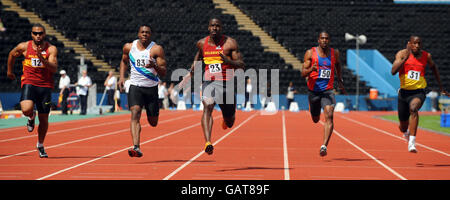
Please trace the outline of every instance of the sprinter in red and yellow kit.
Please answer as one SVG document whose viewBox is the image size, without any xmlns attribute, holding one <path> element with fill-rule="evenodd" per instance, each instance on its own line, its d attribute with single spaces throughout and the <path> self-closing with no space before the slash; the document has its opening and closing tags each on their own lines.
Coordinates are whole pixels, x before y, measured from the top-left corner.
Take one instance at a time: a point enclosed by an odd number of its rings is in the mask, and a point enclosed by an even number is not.
<svg viewBox="0 0 450 200">
<path fill-rule="evenodd" d="M 400 123 L 399 128 L 408 143 L 408 152 L 417 153 L 417 150 L 415 146 L 415 142 L 419 117 L 418 112 L 426 99 L 425 90 L 427 84 L 425 77 L 425 70 L 426 66 L 430 67 L 439 85 L 441 93 L 448 96 L 450 95 L 443 89 L 438 70 L 430 54 L 422 49 L 422 42 L 419 36 L 411 36 L 407 44 L 407 48 L 397 52 L 396 57 L 391 70 L 392 75 L 395 75 L 398 71 L 400 80 L 400 88 L 398 92 L 398 115 Z"/>
<path fill-rule="evenodd" d="M 218 104 L 222 112 L 223 119 L 222 126 L 223 129 L 231 128 L 235 122 L 236 100 L 234 92 L 234 87 L 227 87 L 227 81 L 234 81 L 234 69 L 244 69 L 245 65 L 238 47 L 237 41 L 228 36 L 222 34 L 222 22 L 217 18 L 212 18 L 209 22 L 208 29 L 210 34 L 197 42 L 196 46 L 198 50 L 196 54 L 189 74 L 183 78 L 182 84 L 189 80 L 193 75 L 197 61 L 203 61 L 205 66 L 204 81 L 202 85 L 202 95 L 201 99 L 204 107 L 201 123 L 206 143 L 204 150 L 210 156 L 213 152 L 213 146 L 211 142 L 211 134 L 213 123 L 212 113 L 214 109 L 215 104 Z"/>
<path fill-rule="evenodd" d="M 16 78 L 13 70 L 16 57 L 24 56 L 25 58 L 22 63 L 23 67 L 23 74 L 21 78 L 21 86 L 22 90 L 20 102 L 22 112 L 28 119 L 27 128 L 28 132 L 32 132 L 34 129 L 34 123 L 36 115 L 34 108 L 36 104 L 39 119 L 38 138 L 37 149 L 41 158 L 48 156 L 44 150 L 43 144 L 48 128 L 48 120 L 51 104 L 51 91 L 54 86 L 53 74 L 57 71 L 57 48 L 46 41 L 45 40 L 45 28 L 40 24 L 33 24 L 31 31 L 32 40 L 20 43 L 15 48 L 10 51 L 7 66 L 7 77 L 13 80 Z"/>
</svg>

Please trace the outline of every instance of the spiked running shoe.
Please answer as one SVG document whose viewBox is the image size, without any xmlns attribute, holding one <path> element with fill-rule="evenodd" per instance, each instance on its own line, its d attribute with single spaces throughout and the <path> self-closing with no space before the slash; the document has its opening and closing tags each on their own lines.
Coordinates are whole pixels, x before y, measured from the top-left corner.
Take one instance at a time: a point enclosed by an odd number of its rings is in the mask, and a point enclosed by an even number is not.
<svg viewBox="0 0 450 200">
<path fill-rule="evenodd" d="M 128 153 L 130 157 L 142 157 L 143 155 L 143 154 L 140 150 L 140 148 L 138 148 L 134 147 L 134 148 L 128 150 Z"/>
<path fill-rule="evenodd" d="M 205 151 L 204 149 L 205 153 L 207 153 L 209 155 L 213 154 L 214 147 L 213 146 L 210 142 L 207 142 L 205 145 Z"/>
<path fill-rule="evenodd" d="M 416 150 L 415 144 L 411 143 L 408 145 L 408 151 L 412 153 L 417 153 L 417 148 Z"/>
<path fill-rule="evenodd" d="M 327 147 L 324 145 L 322 145 L 320 149 L 320 156 L 324 157 L 325 156 L 327 155 Z"/>
<path fill-rule="evenodd" d="M 39 157 L 42 158 L 48 158 L 48 156 L 44 149 L 44 147 L 37 147 L 39 153 Z"/>
<path fill-rule="evenodd" d="M 35 124 L 36 113 L 34 111 L 32 119 L 28 119 L 27 126 L 27 130 L 28 132 L 32 132 L 34 130 Z"/>
</svg>

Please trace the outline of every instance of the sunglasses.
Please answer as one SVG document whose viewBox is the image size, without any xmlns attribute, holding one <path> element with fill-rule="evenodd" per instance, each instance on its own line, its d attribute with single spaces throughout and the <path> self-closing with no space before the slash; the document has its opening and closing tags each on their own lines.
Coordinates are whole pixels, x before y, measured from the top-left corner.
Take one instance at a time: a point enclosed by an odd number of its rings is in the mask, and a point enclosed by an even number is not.
<svg viewBox="0 0 450 200">
<path fill-rule="evenodd" d="M 43 35 L 45 33 L 43 32 L 32 32 L 33 35 Z"/>
</svg>

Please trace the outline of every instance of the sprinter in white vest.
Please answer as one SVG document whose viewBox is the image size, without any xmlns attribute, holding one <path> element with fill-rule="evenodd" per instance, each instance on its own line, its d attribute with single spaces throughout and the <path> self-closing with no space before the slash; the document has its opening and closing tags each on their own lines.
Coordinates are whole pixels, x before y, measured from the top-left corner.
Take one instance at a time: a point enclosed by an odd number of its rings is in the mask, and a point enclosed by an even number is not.
<svg viewBox="0 0 450 200">
<path fill-rule="evenodd" d="M 160 81 L 159 76 L 165 76 L 166 72 L 166 62 L 163 48 L 161 46 L 150 40 L 151 34 L 152 34 L 151 27 L 147 25 L 143 25 L 139 27 L 138 35 L 138 39 L 124 45 L 122 59 L 120 65 L 120 78 L 118 84 L 121 91 L 124 89 L 125 76 L 125 72 L 128 71 L 128 63 L 131 67 L 130 74 L 130 86 L 128 96 L 128 103 L 131 114 L 131 121 L 130 125 L 132 140 L 134 147 L 128 150 L 129 157 L 140 157 L 143 155 L 140 149 L 140 133 L 141 129 L 140 120 L 142 109 L 145 106 L 148 121 L 151 126 L 156 127 L 159 115 L 158 96 L 158 82 Z"/>
</svg>

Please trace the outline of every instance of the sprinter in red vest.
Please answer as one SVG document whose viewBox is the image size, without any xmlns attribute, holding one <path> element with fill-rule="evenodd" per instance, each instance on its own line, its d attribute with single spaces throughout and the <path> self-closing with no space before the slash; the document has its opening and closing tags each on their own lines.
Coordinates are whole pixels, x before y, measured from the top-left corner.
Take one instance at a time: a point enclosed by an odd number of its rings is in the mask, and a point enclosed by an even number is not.
<svg viewBox="0 0 450 200">
<path fill-rule="evenodd" d="M 202 85 L 202 95 L 201 99 L 204 107 L 201 123 L 206 143 L 204 150 L 210 156 L 213 152 L 213 146 L 211 142 L 211 134 L 213 123 L 212 113 L 216 104 L 218 104 L 222 112 L 223 119 L 222 126 L 223 129 L 231 128 L 235 122 L 236 100 L 234 92 L 234 88 L 227 87 L 227 81 L 234 81 L 234 69 L 244 69 L 245 65 L 238 47 L 237 41 L 228 36 L 222 34 L 222 22 L 217 18 L 210 19 L 208 29 L 210 34 L 197 42 L 196 46 L 198 50 L 195 56 L 194 61 L 189 74 L 183 78 L 182 85 L 192 77 L 194 73 L 195 61 L 203 61 L 205 66 L 204 81 Z M 226 97 L 231 95 L 232 102 L 227 101 Z"/>
<path fill-rule="evenodd" d="M 38 138 L 37 149 L 41 158 L 48 157 L 47 153 L 44 150 L 43 144 L 48 128 L 48 117 L 50 112 L 51 102 L 51 91 L 54 86 L 53 74 L 57 71 L 58 66 L 57 61 L 57 48 L 45 40 L 46 33 L 44 27 L 40 24 L 33 24 L 31 31 L 32 40 L 20 43 L 15 48 L 10 51 L 7 66 L 7 77 L 13 80 L 16 78 L 13 70 L 16 57 L 24 56 L 25 58 L 22 63 L 23 67 L 23 74 L 21 78 L 21 86 L 22 90 L 20 102 L 22 112 L 28 119 L 27 128 L 28 132 L 32 132 L 34 129 L 34 125 L 36 114 L 33 107 L 36 105 L 39 119 Z"/>
<path fill-rule="evenodd" d="M 319 152 L 320 156 L 327 156 L 327 146 L 333 131 L 333 119 L 334 107 L 336 103 L 333 91 L 334 77 L 336 72 L 338 79 L 338 85 L 341 91 L 346 94 L 343 84 L 341 72 L 341 65 L 339 57 L 339 50 L 329 47 L 330 38 L 328 32 L 323 31 L 319 34 L 318 41 L 318 46 L 306 51 L 304 57 L 303 68 L 301 73 L 302 77 L 307 77 L 307 84 L 309 91 L 308 97 L 309 103 L 309 108 L 313 122 L 316 123 L 320 120 L 321 109 L 323 108 L 325 118 L 324 133 L 324 140 Z"/>
</svg>

